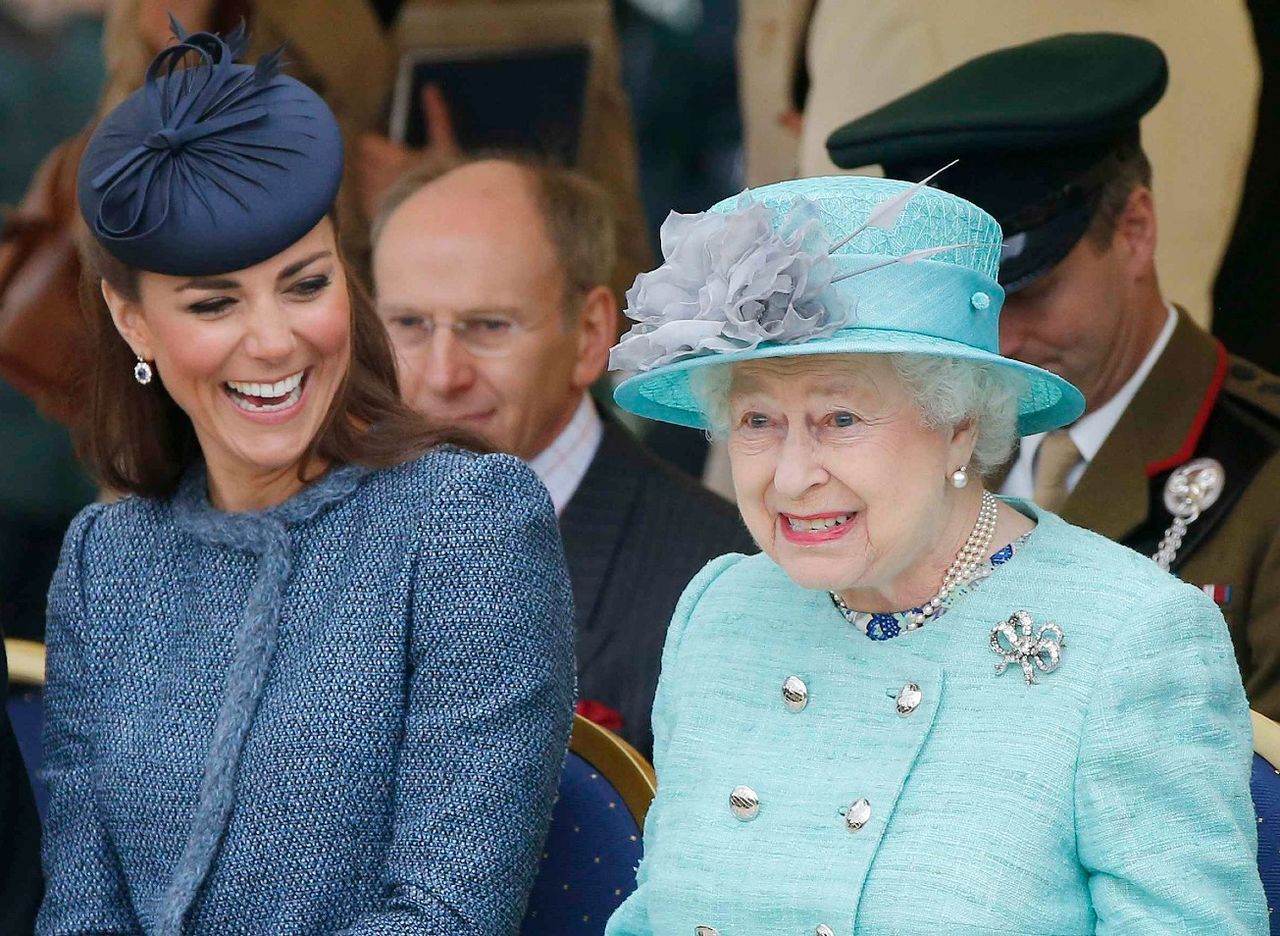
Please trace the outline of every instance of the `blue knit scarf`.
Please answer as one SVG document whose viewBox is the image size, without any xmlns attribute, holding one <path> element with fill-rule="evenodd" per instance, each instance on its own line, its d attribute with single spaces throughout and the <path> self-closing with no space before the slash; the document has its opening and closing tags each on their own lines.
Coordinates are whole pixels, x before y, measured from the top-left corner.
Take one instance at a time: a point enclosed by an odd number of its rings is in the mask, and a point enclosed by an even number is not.
<svg viewBox="0 0 1280 936">
<path fill-rule="evenodd" d="M 369 470 L 351 465 L 333 469 L 283 504 L 260 512 L 227 514 L 208 504 L 206 467 L 200 462 L 187 473 L 173 502 L 178 527 L 205 543 L 250 554 L 259 558 L 256 573 L 234 641 L 233 661 L 228 672 L 210 746 L 205 761 L 197 805 L 184 849 L 158 907 L 156 932 L 162 936 L 178 936 L 219 849 L 233 805 L 236 777 L 244 743 L 262 696 L 277 643 L 279 619 L 291 571 L 292 547 L 288 528 L 308 522 L 332 506 L 347 500 Z"/>
</svg>

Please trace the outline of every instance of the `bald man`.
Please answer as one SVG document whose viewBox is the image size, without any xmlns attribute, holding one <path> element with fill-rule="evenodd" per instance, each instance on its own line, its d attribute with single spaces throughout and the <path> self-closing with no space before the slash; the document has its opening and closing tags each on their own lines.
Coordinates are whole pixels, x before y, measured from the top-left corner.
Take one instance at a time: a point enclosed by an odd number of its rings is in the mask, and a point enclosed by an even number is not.
<svg viewBox="0 0 1280 936">
<path fill-rule="evenodd" d="M 415 408 L 439 422 L 467 429 L 501 450 L 525 459 L 548 487 L 558 514 L 577 607 L 580 711 L 617 730 L 648 757 L 652 744 L 649 720 L 665 632 L 681 590 L 707 561 L 726 552 L 756 550 L 732 506 L 644 451 L 620 426 L 600 416 L 587 391 L 604 371 L 617 328 L 617 306 L 608 285 L 614 262 L 614 227 L 606 195 L 578 172 L 491 159 L 416 170 L 391 188 L 373 226 L 373 269 L 379 311 L 397 351 L 403 395 Z"/>
</svg>

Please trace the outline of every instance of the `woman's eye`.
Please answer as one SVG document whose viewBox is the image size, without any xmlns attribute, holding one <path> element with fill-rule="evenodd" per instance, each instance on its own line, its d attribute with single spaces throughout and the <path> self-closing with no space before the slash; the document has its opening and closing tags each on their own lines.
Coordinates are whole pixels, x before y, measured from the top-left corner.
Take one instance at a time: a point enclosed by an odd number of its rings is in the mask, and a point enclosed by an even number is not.
<svg viewBox="0 0 1280 936">
<path fill-rule="evenodd" d="M 292 292 L 303 297 L 311 297 L 323 291 L 330 283 L 330 279 L 328 276 L 320 275 L 305 279 L 299 282 L 292 287 Z"/>
<path fill-rule="evenodd" d="M 850 413 L 841 411 L 833 413 L 829 418 L 830 424 L 835 428 L 851 428 L 857 423 L 857 417 Z"/>
<path fill-rule="evenodd" d="M 746 428 L 756 430 L 761 430 L 767 428 L 769 424 L 768 417 L 763 414 L 757 413 L 748 413 L 743 416 L 742 425 Z"/>
<path fill-rule="evenodd" d="M 228 308 L 234 304 L 234 300 L 227 297 L 219 297 L 210 299 L 195 303 L 189 306 L 189 310 L 195 313 L 208 315 L 221 312 Z"/>
</svg>

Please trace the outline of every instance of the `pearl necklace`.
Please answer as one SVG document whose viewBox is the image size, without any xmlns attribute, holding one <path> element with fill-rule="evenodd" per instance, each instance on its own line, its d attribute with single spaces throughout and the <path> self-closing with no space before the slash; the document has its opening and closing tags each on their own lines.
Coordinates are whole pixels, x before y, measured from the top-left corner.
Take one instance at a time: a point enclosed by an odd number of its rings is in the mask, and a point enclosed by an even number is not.
<svg viewBox="0 0 1280 936">
<path fill-rule="evenodd" d="M 984 569 L 996 525 L 999 501 L 990 491 L 983 491 L 978 517 L 971 533 L 946 572 L 939 590 L 928 601 L 916 608 L 890 615 L 875 615 L 850 609 L 836 592 L 830 592 L 831 599 L 848 621 L 863 628 L 871 636 L 869 625 L 876 622 L 884 630 L 884 617 L 899 620 L 906 630 L 913 630 L 938 617 L 950 602 L 953 592 L 973 581 Z"/>
</svg>

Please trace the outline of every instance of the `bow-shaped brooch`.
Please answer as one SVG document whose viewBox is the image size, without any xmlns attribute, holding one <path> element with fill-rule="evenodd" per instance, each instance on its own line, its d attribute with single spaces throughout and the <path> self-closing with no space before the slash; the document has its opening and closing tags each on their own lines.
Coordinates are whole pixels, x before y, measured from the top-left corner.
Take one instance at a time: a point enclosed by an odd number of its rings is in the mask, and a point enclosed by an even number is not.
<svg viewBox="0 0 1280 936">
<path fill-rule="evenodd" d="M 996 675 L 1002 674 L 1010 664 L 1019 664 L 1023 671 L 1026 683 L 1030 685 L 1036 684 L 1035 670 L 1050 674 L 1059 667 L 1063 648 L 1065 643 L 1063 631 L 1057 624 L 1051 623 L 1043 625 L 1033 634 L 1034 623 L 1030 614 L 1024 610 L 1018 610 L 1006 620 L 995 625 L 992 629 L 990 639 L 991 650 L 1001 657 L 1001 662 L 995 665 Z"/>
</svg>

